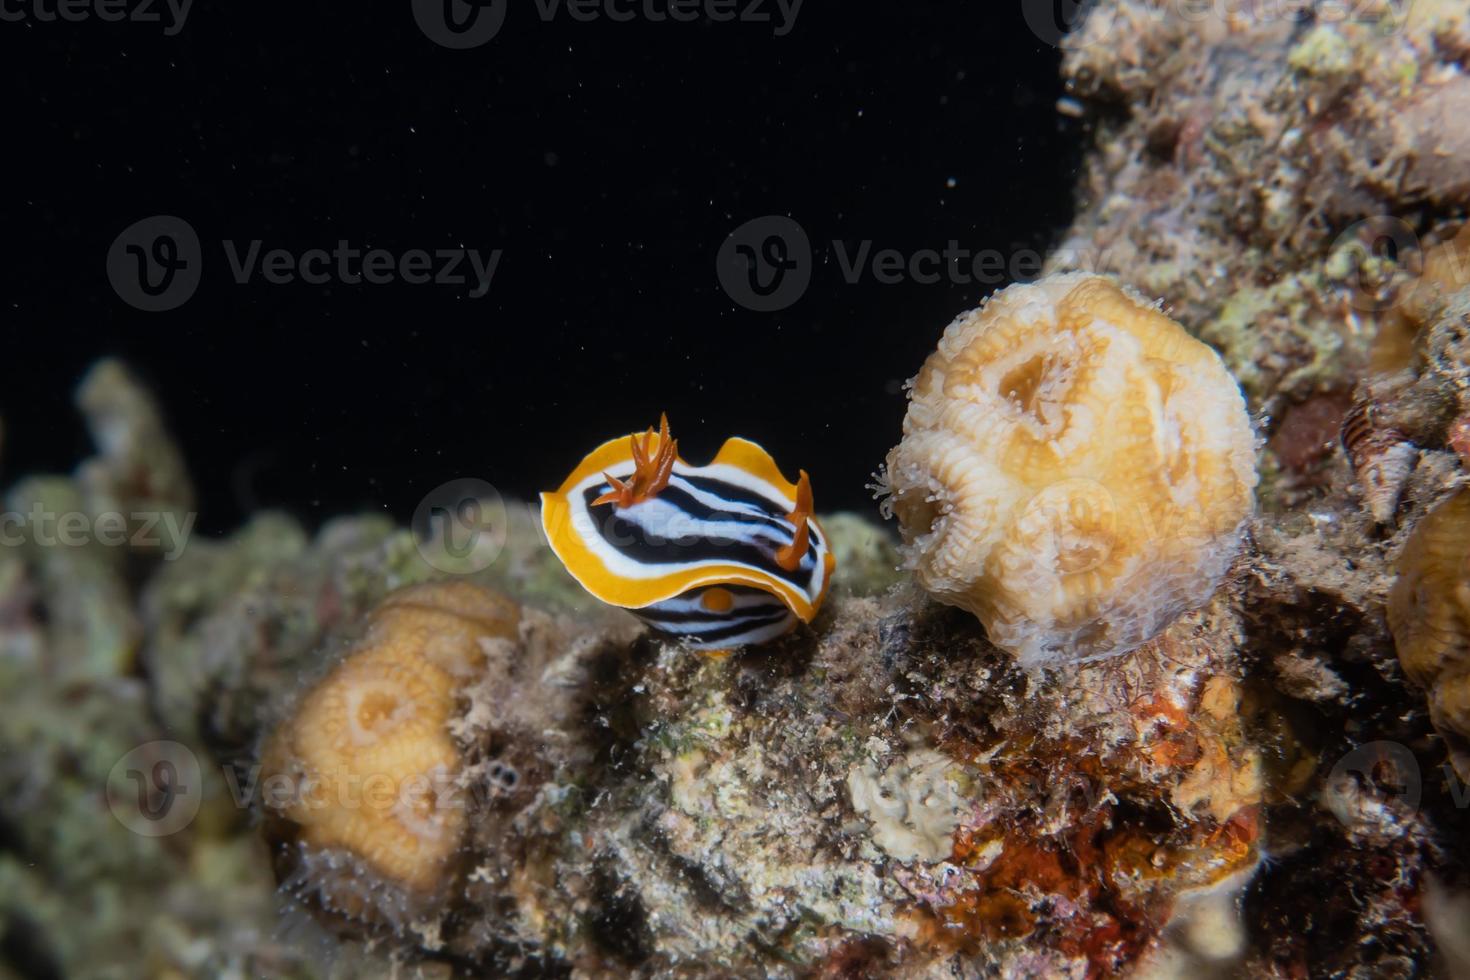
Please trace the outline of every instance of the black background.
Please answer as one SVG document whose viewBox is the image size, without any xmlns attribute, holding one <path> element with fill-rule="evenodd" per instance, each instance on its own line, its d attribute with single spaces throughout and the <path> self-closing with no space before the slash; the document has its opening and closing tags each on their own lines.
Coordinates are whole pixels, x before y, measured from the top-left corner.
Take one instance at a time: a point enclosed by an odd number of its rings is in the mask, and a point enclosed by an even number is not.
<svg viewBox="0 0 1470 980">
<path fill-rule="evenodd" d="M 1019 3 L 806 1 L 790 35 L 775 38 L 773 24 L 541 21 L 531 0 L 514 0 L 500 36 L 474 51 L 446 51 L 417 30 L 407 1 L 318 7 L 197 1 L 177 37 L 146 23 L 0 23 L 4 102 L 3 264 L 0 479 L 71 467 L 89 449 L 70 399 L 76 380 L 99 354 L 119 354 L 156 389 L 202 490 L 201 528 L 218 533 L 258 506 L 283 506 L 313 522 L 355 507 L 384 507 L 405 520 L 425 491 L 454 477 L 479 476 L 518 496 L 555 486 L 597 441 L 648 425 L 667 409 L 685 456 L 698 463 L 731 433 L 762 441 L 788 473 L 809 469 L 821 510 L 873 506 L 864 485 L 900 434 L 904 380 L 915 373 L 947 322 L 993 289 L 986 285 L 846 283 L 831 253 L 831 239 L 881 248 L 1044 248 L 1069 220 L 1083 133 L 1056 114 L 1058 53 L 1027 30 Z M 235 284 L 220 248 L 225 240 L 303 251 L 346 239 L 355 247 L 505 249 L 490 295 L 470 301 L 463 286 Z M 741 310 L 720 288 L 714 260 L 722 240 L 744 220 L 787 213 L 806 227 L 818 255 L 812 288 L 788 311 L 764 314 Z M 129 309 L 110 288 L 104 268 L 108 245 L 129 224 L 155 213 L 185 217 L 204 243 L 203 284 L 183 308 L 160 314 Z"/>
</svg>

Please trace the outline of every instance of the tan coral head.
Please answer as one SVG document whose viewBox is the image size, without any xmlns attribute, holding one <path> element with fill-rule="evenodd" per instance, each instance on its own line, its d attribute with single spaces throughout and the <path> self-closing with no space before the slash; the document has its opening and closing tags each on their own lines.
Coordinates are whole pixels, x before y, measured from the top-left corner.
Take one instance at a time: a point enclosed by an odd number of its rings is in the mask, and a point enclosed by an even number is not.
<svg viewBox="0 0 1470 980">
<path fill-rule="evenodd" d="M 1456 767 L 1470 777 L 1470 490 L 1461 489 L 1423 518 L 1415 528 L 1396 564 L 1397 576 L 1386 608 L 1399 659 L 1410 679 L 1428 691 L 1432 720 L 1449 740 Z"/>
<path fill-rule="evenodd" d="M 992 641 L 1030 665 L 1101 658 L 1128 652 L 1210 597 L 1237 553 L 1242 526 L 1252 509 L 1256 478 L 1254 437 L 1240 391 L 1216 354 L 1152 305 L 1103 276 L 1066 274 L 1008 288 L 950 325 L 913 385 L 902 443 L 887 456 L 885 508 L 899 519 L 907 560 L 922 586 L 941 600 L 970 610 L 983 621 Z"/>
<path fill-rule="evenodd" d="M 512 601 L 468 583 L 450 582 L 413 586 L 394 592 L 369 614 L 364 635 L 345 659 L 312 688 L 270 738 L 263 754 L 262 791 L 270 836 L 282 842 L 282 876 L 295 892 L 331 914 L 396 925 L 441 897 L 452 878 L 453 862 L 466 828 L 465 795 L 460 791 L 461 753 L 449 730 L 459 688 L 483 666 L 482 640 L 515 635 L 520 612 Z"/>
</svg>

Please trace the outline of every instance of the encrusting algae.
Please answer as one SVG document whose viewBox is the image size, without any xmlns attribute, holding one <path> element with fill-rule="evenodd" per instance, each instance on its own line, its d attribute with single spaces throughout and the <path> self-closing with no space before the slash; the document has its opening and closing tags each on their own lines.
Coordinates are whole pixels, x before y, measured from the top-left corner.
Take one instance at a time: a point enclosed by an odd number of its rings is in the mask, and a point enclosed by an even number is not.
<svg viewBox="0 0 1470 980">
<path fill-rule="evenodd" d="M 369 616 L 365 634 L 344 660 L 306 694 L 289 719 L 271 736 L 263 755 L 263 791 L 274 835 L 283 840 L 283 861 L 295 871 L 296 890 L 331 913 L 396 923 L 417 904 L 437 898 L 452 875 L 452 858 L 465 833 L 465 811 L 455 791 L 462 760 L 449 728 L 458 689 L 474 678 L 485 659 L 480 644 L 486 639 L 514 635 L 520 614 L 514 602 L 464 581 L 411 586 L 390 594 Z"/>
<path fill-rule="evenodd" d="M 983 621 L 992 641 L 1031 665 L 1109 657 L 1135 649 L 1183 613 L 1207 600 L 1232 563 L 1255 488 L 1254 437 L 1239 389 L 1215 353 L 1146 301 L 1103 276 L 1065 274 L 1005 290 L 950 325 L 913 385 L 902 443 L 887 457 L 885 509 L 898 517 L 907 561 L 922 586 L 937 598 L 971 611 Z"/>
</svg>

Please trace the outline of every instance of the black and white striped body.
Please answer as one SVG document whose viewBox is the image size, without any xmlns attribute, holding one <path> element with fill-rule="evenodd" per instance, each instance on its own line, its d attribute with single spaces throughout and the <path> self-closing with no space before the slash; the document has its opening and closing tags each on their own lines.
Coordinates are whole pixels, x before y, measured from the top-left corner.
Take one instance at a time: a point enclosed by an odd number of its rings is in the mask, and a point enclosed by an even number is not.
<svg viewBox="0 0 1470 980">
<path fill-rule="evenodd" d="M 655 631 L 681 639 L 697 650 L 715 650 L 764 643 L 782 636 L 794 628 L 798 620 L 788 607 L 772 594 L 763 590 L 744 586 L 711 586 L 700 588 L 632 612 Z"/>
<path fill-rule="evenodd" d="M 692 573 L 709 566 L 745 566 L 754 574 L 777 581 L 802 594 L 817 596 L 824 589 L 826 542 L 819 528 L 809 530 L 811 545 L 794 570 L 783 568 L 777 558 L 778 551 L 794 541 L 796 530 L 786 518 L 786 502 L 763 495 L 746 480 L 734 482 L 731 474 L 686 473 L 677 465 L 668 487 L 657 497 L 626 509 L 592 505 L 592 501 L 609 489 L 607 481 L 592 481 L 579 495 L 590 527 L 589 546 L 609 570 L 630 579 L 652 580 L 672 574 Z"/>
<path fill-rule="evenodd" d="M 656 492 L 617 499 L 620 487 L 638 483 L 639 464 L 633 451 L 635 436 L 607 442 L 587 457 L 556 492 L 543 494 L 543 526 L 554 551 L 581 585 L 602 601 L 628 609 L 657 632 L 682 638 L 697 649 L 725 649 L 769 641 L 812 619 L 826 596 L 835 564 L 820 524 L 810 515 L 810 489 L 803 474 L 801 486 L 791 484 L 759 445 L 733 437 L 709 465 L 695 467 L 677 457 Z M 638 446 L 644 462 L 654 457 L 661 442 L 645 436 L 649 446 Z"/>
</svg>

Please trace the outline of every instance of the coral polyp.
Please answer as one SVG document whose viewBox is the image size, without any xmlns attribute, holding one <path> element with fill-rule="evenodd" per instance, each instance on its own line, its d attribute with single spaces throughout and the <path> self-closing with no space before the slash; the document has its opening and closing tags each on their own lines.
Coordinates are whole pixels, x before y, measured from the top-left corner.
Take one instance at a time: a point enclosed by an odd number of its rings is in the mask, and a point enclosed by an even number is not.
<svg viewBox="0 0 1470 980">
<path fill-rule="evenodd" d="M 967 609 L 983 620 L 992 641 L 1031 664 L 1107 657 L 1127 652 L 1156 634 L 1181 613 L 1205 601 L 1225 574 L 1237 550 L 1241 526 L 1253 507 L 1254 438 L 1240 391 L 1216 354 L 1149 303 L 1104 277 L 1071 273 L 1008 289 L 951 324 L 914 383 L 902 443 L 887 456 L 885 507 L 899 519 L 907 560 L 923 586 L 942 601 Z"/>
<path fill-rule="evenodd" d="M 514 602 L 466 583 L 436 583 L 402 589 L 390 595 L 370 614 L 365 634 L 348 656 L 305 695 L 291 716 L 274 732 L 263 754 L 263 791 L 273 836 L 284 842 L 283 858 L 297 891 L 329 912 L 396 924 L 409 912 L 439 896 L 450 877 L 453 856 L 465 833 L 465 813 L 456 782 L 463 761 L 448 726 L 460 687 L 484 661 L 481 640 L 514 635 L 519 614 Z"/>
<path fill-rule="evenodd" d="M 1470 757 L 1464 753 L 1465 739 L 1470 739 L 1470 493 L 1462 489 L 1430 512 L 1415 528 L 1397 562 L 1397 578 L 1390 594 L 1387 612 L 1400 662 L 1411 679 L 1428 691 L 1432 718 L 1436 726 L 1450 739 L 1458 768 L 1470 775 Z"/>
</svg>

